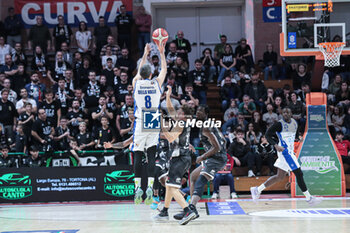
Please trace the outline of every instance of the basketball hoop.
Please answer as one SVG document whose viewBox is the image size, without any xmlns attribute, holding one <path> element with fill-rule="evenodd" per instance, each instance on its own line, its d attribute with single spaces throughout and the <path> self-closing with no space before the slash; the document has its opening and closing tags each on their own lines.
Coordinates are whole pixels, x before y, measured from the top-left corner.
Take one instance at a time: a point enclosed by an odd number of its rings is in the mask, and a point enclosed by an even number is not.
<svg viewBox="0 0 350 233">
<path fill-rule="evenodd" d="M 319 47 L 324 56 L 325 64 L 323 64 L 327 67 L 333 67 L 340 66 L 340 56 L 345 45 L 345 43 L 341 42 L 327 42 L 325 43 L 319 43 Z"/>
</svg>

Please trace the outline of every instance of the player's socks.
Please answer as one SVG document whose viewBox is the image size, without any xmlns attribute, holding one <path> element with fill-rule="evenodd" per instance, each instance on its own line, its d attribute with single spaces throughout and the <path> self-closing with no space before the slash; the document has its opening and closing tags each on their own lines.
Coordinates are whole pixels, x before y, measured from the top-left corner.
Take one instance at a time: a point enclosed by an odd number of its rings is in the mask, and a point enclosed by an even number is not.
<svg viewBox="0 0 350 233">
<path fill-rule="evenodd" d="M 311 199 L 311 195 L 307 189 L 304 193 L 303 191 L 304 196 L 306 197 L 306 201 L 310 201 Z"/>
<path fill-rule="evenodd" d="M 153 199 L 153 201 L 150 207 L 152 208 L 150 209 L 156 210 L 158 207 L 160 203 L 160 199 L 159 196 L 154 196 Z"/>
<path fill-rule="evenodd" d="M 141 188 L 141 177 L 135 177 L 134 180 L 135 186 L 135 190 L 137 190 L 140 186 Z"/>
<path fill-rule="evenodd" d="M 258 186 L 258 192 L 260 193 L 266 188 L 264 184 L 260 184 L 262 185 Z"/>
<path fill-rule="evenodd" d="M 152 187 L 148 186 L 147 190 L 146 191 L 146 200 L 145 198 L 144 202 L 146 205 L 151 205 L 153 201 L 153 191 Z"/>
<path fill-rule="evenodd" d="M 154 177 L 148 177 L 148 187 L 154 188 L 153 187 L 154 181 Z"/>
</svg>

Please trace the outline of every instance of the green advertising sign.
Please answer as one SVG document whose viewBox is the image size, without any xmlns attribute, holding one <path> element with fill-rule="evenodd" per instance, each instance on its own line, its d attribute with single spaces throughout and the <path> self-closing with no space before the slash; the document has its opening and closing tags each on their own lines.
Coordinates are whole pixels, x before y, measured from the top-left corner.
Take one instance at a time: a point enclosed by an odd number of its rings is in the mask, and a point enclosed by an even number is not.
<svg viewBox="0 0 350 233">
<path fill-rule="evenodd" d="M 32 195 L 32 189 L 30 177 L 26 175 L 23 175 L 19 173 L 6 173 L 8 174 L 3 174 L 0 178 L 0 198 L 4 199 L 15 200 L 22 199 L 28 197 Z"/>
<path fill-rule="evenodd" d="M 134 188 L 135 190 L 133 179 L 134 175 L 131 171 L 127 170 L 117 170 L 119 171 L 114 171 L 110 173 L 107 173 L 104 178 L 104 192 L 109 195 L 117 197 L 122 197 L 133 196 L 134 194 Z"/>
<path fill-rule="evenodd" d="M 308 106 L 308 127 L 306 136 L 298 158 L 302 170 L 304 174 L 305 181 L 309 190 L 312 195 L 335 196 L 342 196 L 341 167 L 341 165 L 336 152 L 333 146 L 331 137 L 328 133 L 326 125 L 326 105 L 316 105 L 314 106 Z M 296 196 L 303 196 L 303 194 L 296 182 Z"/>
</svg>

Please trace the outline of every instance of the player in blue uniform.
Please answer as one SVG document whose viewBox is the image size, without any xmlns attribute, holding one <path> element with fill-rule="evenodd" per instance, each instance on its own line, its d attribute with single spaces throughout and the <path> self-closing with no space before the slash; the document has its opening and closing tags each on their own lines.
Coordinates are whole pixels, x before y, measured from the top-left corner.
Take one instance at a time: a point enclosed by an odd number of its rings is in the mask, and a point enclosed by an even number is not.
<svg viewBox="0 0 350 233">
<path fill-rule="evenodd" d="M 134 109 L 135 120 L 133 132 L 133 143 L 130 149 L 134 152 L 135 194 L 135 204 L 140 204 L 142 201 L 143 190 L 141 188 L 142 157 L 146 151 L 147 162 L 148 182 L 146 193 L 145 205 L 152 205 L 153 187 L 155 172 L 155 158 L 157 147 L 159 140 L 160 128 L 160 98 L 162 94 L 161 87 L 165 79 L 167 72 L 167 66 L 164 51 L 165 43 L 162 42 L 157 45 L 160 53 L 161 63 L 161 70 L 157 78 L 152 79 L 151 67 L 150 64 L 146 63 L 148 54 L 150 53 L 151 49 L 150 45 L 146 43 L 143 56 L 139 65 L 138 72 L 134 78 L 132 83 L 134 92 Z"/>
<path fill-rule="evenodd" d="M 287 174 L 292 171 L 295 175 L 299 186 L 305 196 L 307 201 L 310 205 L 314 205 L 319 203 L 322 201 L 320 197 L 311 196 L 306 186 L 300 166 L 298 161 L 294 154 L 294 142 L 298 126 L 297 122 L 292 118 L 292 113 L 290 108 L 283 108 L 282 113 L 283 119 L 282 119 L 274 124 L 267 130 L 266 134 L 266 138 L 270 144 L 274 146 L 277 151 L 278 157 L 274 165 L 277 169 L 277 174 L 271 177 L 264 183 L 257 187 L 251 187 L 251 194 L 254 201 L 258 200 L 262 191 L 266 188 L 271 186 L 276 183 L 284 179 Z"/>
</svg>

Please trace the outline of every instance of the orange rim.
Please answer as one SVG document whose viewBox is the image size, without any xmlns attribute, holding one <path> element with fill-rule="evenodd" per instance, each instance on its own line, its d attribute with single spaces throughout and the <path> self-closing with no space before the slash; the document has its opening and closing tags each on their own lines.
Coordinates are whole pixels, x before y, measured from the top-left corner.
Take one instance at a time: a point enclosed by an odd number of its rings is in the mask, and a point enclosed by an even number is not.
<svg viewBox="0 0 350 233">
<path fill-rule="evenodd" d="M 323 43 L 319 43 L 319 46 L 323 47 L 326 51 L 330 53 L 330 52 L 334 52 L 335 49 L 338 48 L 345 46 L 345 43 L 343 42 L 325 42 Z"/>
</svg>

